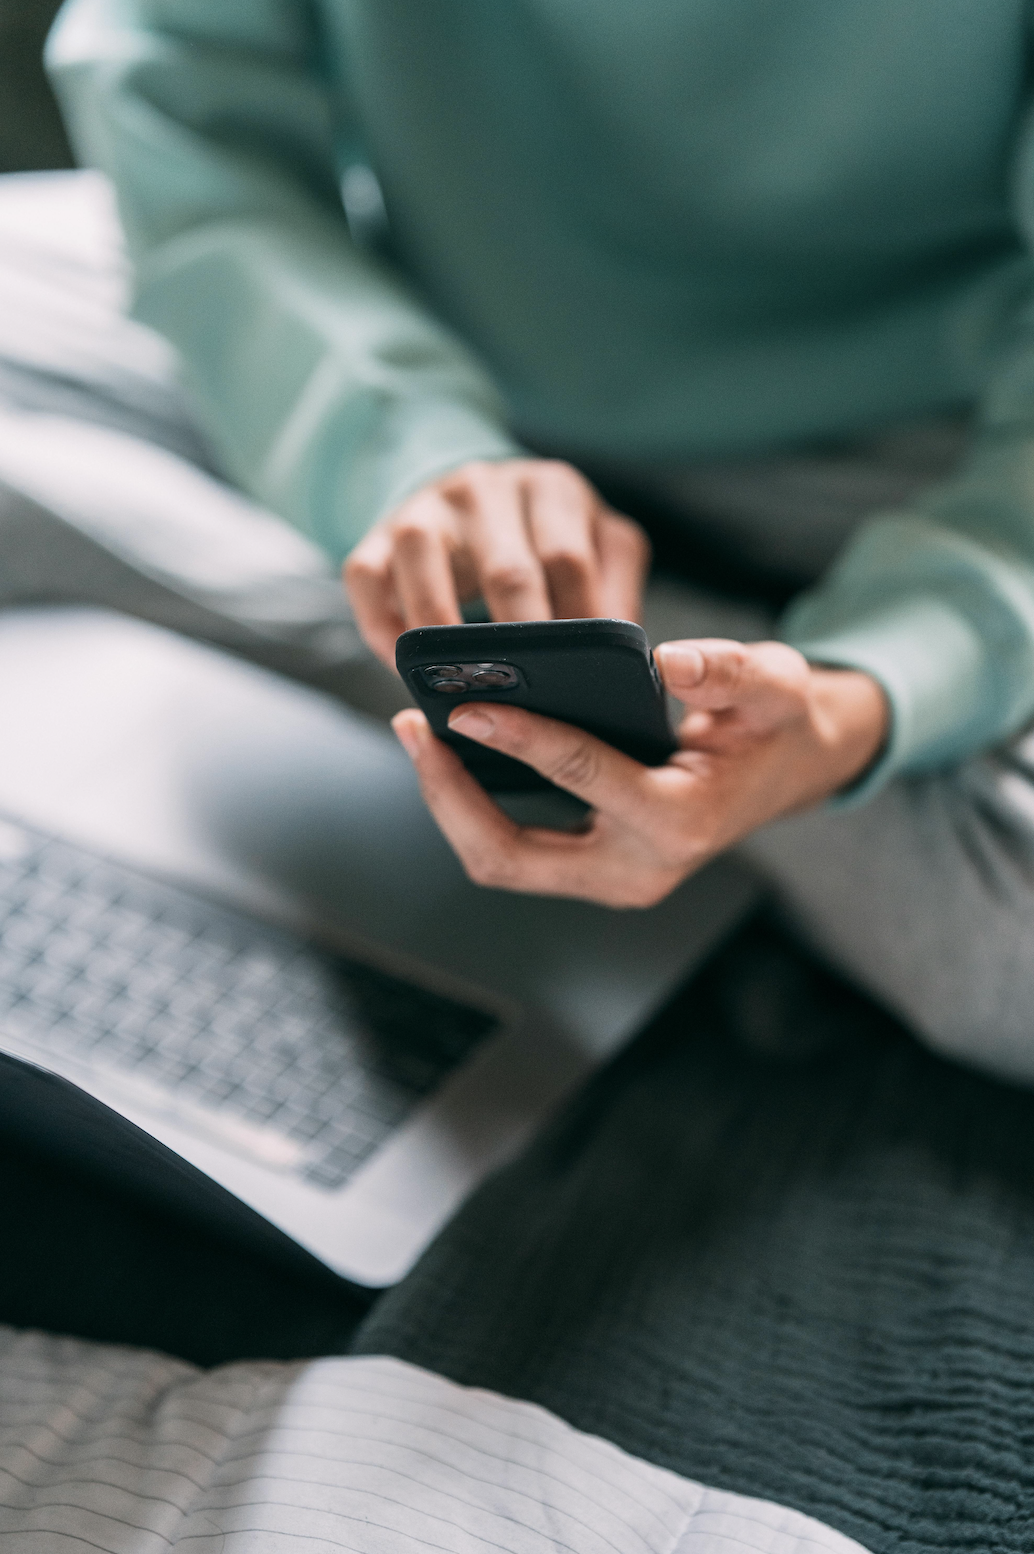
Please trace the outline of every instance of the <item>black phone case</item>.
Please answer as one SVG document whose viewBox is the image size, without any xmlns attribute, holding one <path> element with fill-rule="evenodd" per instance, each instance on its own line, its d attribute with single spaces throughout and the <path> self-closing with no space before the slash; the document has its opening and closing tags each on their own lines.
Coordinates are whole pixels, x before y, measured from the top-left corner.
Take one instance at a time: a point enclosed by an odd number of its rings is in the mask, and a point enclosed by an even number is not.
<svg viewBox="0 0 1034 1554">
<path fill-rule="evenodd" d="M 632 622 L 608 619 L 576 619 L 414 628 L 400 635 L 396 648 L 396 666 L 437 736 L 457 750 L 466 766 L 487 790 L 500 793 L 555 791 L 553 784 L 522 762 L 490 750 L 448 729 L 448 718 L 454 705 L 473 700 L 507 702 L 579 727 L 647 765 L 661 765 L 677 747 L 666 712 L 663 688 L 644 631 Z M 454 697 L 432 690 L 420 672 L 432 665 L 489 664 L 511 665 L 520 681 L 511 689 L 470 688 Z"/>
</svg>

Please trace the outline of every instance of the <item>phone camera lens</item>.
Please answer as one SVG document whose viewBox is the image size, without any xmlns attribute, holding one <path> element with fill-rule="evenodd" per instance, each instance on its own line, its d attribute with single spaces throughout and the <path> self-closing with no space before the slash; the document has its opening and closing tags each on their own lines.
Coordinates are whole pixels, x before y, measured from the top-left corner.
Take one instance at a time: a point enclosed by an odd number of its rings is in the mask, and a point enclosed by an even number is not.
<svg viewBox="0 0 1034 1554">
<path fill-rule="evenodd" d="M 429 679 L 444 678 L 457 679 L 462 678 L 463 670 L 461 666 L 453 664 L 438 664 L 425 667 L 423 672 Z"/>
<path fill-rule="evenodd" d="M 507 666 L 498 664 L 479 665 L 471 677 L 473 685 L 485 688 L 504 688 L 511 687 L 517 684 L 517 678 L 515 672 Z"/>
<path fill-rule="evenodd" d="M 464 692 L 467 688 L 466 682 L 461 679 L 443 677 L 432 680 L 431 687 L 435 691 L 447 694 L 456 694 Z"/>
</svg>

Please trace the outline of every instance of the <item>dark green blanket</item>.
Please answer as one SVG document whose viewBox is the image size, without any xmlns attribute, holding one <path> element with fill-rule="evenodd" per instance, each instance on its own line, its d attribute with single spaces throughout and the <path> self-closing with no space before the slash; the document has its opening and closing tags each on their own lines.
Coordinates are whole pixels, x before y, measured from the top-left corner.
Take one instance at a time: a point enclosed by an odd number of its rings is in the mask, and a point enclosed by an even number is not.
<svg viewBox="0 0 1034 1554">
<path fill-rule="evenodd" d="M 876 1551 L 1034 1550 L 1034 1096 L 969 1074 L 930 1055 L 871 1005 L 816 969 L 773 928 L 759 921 L 744 930 L 634 1047 L 597 1078 L 523 1158 L 483 1187 L 405 1281 L 369 1310 L 333 1280 L 306 1281 L 13 1151 L 0 1158 L 0 1319 L 161 1347 L 205 1363 L 254 1354 L 286 1356 L 346 1349 L 394 1354 L 461 1380 L 539 1402 L 573 1423 L 682 1474 L 807 1510 Z"/>
<path fill-rule="evenodd" d="M 1034 1097 L 964 1072 L 928 1054 L 873 1007 L 818 972 L 761 923 L 737 939 L 641 1042 L 608 1070 L 525 1158 L 482 1190 L 403 1284 L 381 1300 L 357 1335 L 356 1350 L 395 1354 L 458 1379 L 540 1402 L 577 1426 L 687 1476 L 802 1508 L 877 1551 L 1034 1549 Z"/>
</svg>

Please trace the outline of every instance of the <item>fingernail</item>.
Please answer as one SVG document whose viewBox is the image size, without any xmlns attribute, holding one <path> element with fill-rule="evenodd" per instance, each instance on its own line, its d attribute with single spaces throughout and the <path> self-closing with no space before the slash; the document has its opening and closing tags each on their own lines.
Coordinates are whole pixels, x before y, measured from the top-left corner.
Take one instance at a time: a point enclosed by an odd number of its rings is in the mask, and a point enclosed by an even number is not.
<svg viewBox="0 0 1034 1554">
<path fill-rule="evenodd" d="M 700 649 L 688 642 L 672 642 L 659 646 L 657 652 L 665 679 L 677 680 L 683 686 L 695 686 L 705 677 L 706 661 Z"/>
<path fill-rule="evenodd" d="M 495 720 L 483 711 L 471 709 L 462 709 L 449 717 L 449 728 L 470 738 L 483 740 L 489 738 L 495 730 Z"/>
</svg>

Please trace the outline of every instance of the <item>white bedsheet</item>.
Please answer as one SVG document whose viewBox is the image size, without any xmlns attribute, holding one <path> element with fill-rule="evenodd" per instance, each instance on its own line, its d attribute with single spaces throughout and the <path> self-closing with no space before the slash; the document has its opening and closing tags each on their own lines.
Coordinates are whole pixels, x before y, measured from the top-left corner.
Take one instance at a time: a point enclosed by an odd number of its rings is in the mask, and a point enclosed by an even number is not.
<svg viewBox="0 0 1034 1554">
<path fill-rule="evenodd" d="M 605 1441 L 580 1433 L 538 1406 L 463 1387 L 395 1359 L 358 1357 L 294 1363 L 242 1362 L 207 1372 L 156 1354 L 0 1328 L 0 1549 L 10 1554 L 350 1554 L 653 1554 L 865 1554 L 860 1545 L 794 1510 L 699 1485 L 630 1456 Z"/>
</svg>

